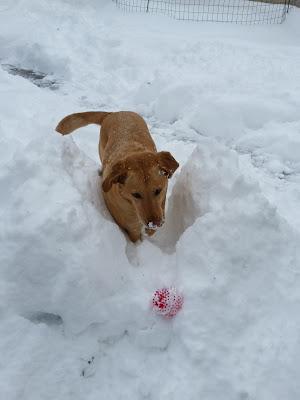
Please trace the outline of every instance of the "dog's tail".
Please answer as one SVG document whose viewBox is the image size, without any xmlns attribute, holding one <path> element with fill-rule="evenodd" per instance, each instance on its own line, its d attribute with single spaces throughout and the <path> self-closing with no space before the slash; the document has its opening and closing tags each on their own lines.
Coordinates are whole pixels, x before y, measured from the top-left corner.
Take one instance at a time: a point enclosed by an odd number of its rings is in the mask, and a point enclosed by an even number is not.
<svg viewBox="0 0 300 400">
<path fill-rule="evenodd" d="M 107 115 L 112 114 L 109 112 L 84 112 L 80 113 L 75 113 L 67 116 L 60 121 L 55 130 L 63 135 L 68 134 L 81 127 L 91 124 L 96 124 L 101 125 L 101 124 Z"/>
</svg>

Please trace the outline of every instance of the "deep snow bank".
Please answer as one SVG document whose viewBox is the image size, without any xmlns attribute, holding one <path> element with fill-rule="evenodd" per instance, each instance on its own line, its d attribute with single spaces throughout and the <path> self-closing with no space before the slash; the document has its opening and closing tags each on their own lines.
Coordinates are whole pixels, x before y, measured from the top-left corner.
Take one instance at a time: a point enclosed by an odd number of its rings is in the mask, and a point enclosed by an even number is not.
<svg viewBox="0 0 300 400">
<path fill-rule="evenodd" d="M 199 205 L 198 217 L 182 236 L 177 246 L 177 264 L 179 268 L 179 279 L 186 293 L 186 308 L 180 320 L 181 338 L 189 351 L 189 355 L 203 367 L 205 387 L 209 376 L 216 385 L 208 388 L 216 393 L 209 398 L 235 398 L 237 388 L 250 394 L 255 398 L 266 398 L 272 393 L 275 398 L 285 397 L 296 398 L 299 388 L 294 372 L 299 359 L 298 332 L 299 319 L 297 313 L 291 318 L 290 311 L 299 309 L 299 263 L 300 259 L 299 238 L 262 195 L 257 185 L 247 182 L 237 169 L 237 156 L 211 143 L 200 145 L 184 168 L 175 186 L 173 200 L 177 210 L 181 203 L 181 215 L 187 214 L 191 204 Z M 250 387 L 256 389 L 248 391 Z"/>
<path fill-rule="evenodd" d="M 289 398 L 296 398 L 299 388 L 293 372 L 297 369 L 299 353 L 294 349 L 298 339 L 296 328 L 300 321 L 296 310 L 299 306 L 299 237 L 279 216 L 262 194 L 257 184 L 252 183 L 241 173 L 237 154 L 211 139 L 203 139 L 178 175 L 169 200 L 168 223 L 163 234 L 171 240 L 174 255 L 169 255 L 147 241 L 137 246 L 130 244 L 111 220 L 98 193 L 97 165 L 81 152 L 70 137 L 62 139 L 49 134 L 45 140 L 32 140 L 2 168 L 0 184 L 6 195 L 2 199 L 4 229 L 1 234 L 1 284 L 4 289 L 2 307 L 37 323 L 42 313 L 59 315 L 66 333 L 91 332 L 103 343 L 116 343 L 111 351 L 106 349 L 112 376 L 109 380 L 102 370 L 102 364 L 97 355 L 93 372 L 85 371 L 96 379 L 106 376 L 104 387 L 108 390 L 110 380 L 120 380 L 126 366 L 115 353 L 117 348 L 123 354 L 134 354 L 130 369 L 141 378 L 136 369 L 142 353 L 150 357 L 143 371 L 150 374 L 145 393 L 156 395 L 164 394 L 165 398 L 182 398 L 184 391 L 192 398 L 205 394 L 207 399 L 218 399 L 221 395 L 233 399 L 249 395 L 263 397 L 265 393 L 289 393 Z M 153 289 L 166 284 L 176 284 L 185 293 L 185 306 L 174 322 L 165 323 L 150 312 L 149 303 Z M 155 376 L 149 373 L 154 358 L 165 366 L 172 363 L 175 376 L 180 376 L 182 365 L 195 381 L 191 389 L 188 379 L 176 381 L 163 372 L 164 382 L 154 389 L 150 383 Z M 21 318 L 15 329 L 29 329 Z M 136 396 L 134 387 L 129 386 L 128 398 Z M 56 346 L 52 351 L 62 351 Z M 78 372 L 82 362 L 78 361 Z"/>
</svg>

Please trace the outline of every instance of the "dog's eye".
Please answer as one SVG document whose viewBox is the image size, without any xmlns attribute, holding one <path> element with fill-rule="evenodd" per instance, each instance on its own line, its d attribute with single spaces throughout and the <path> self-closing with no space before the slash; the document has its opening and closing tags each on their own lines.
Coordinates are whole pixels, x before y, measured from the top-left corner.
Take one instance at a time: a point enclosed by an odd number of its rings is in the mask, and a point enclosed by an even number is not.
<svg viewBox="0 0 300 400">
<path fill-rule="evenodd" d="M 140 193 L 136 192 L 132 193 L 132 196 L 138 199 L 141 199 L 142 197 Z"/>
<path fill-rule="evenodd" d="M 169 174 L 167 172 L 163 170 L 159 170 L 159 175 L 163 176 L 167 176 Z"/>
<path fill-rule="evenodd" d="M 156 189 L 154 192 L 155 196 L 157 196 L 161 193 L 162 189 L 160 188 Z"/>
</svg>

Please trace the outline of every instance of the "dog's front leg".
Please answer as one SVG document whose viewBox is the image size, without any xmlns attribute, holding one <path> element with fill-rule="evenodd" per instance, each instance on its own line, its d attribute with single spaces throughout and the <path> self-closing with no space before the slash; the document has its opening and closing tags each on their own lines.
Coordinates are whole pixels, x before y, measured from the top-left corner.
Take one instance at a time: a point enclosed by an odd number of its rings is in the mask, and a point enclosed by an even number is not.
<svg viewBox="0 0 300 400">
<path fill-rule="evenodd" d="M 152 229 L 147 229 L 146 227 L 145 231 L 148 236 L 151 236 L 155 234 L 156 230 Z"/>
<path fill-rule="evenodd" d="M 142 237 L 140 229 L 139 231 L 130 230 L 126 229 L 126 231 L 131 241 L 135 243 L 136 242 L 139 240 L 142 240 Z"/>
</svg>

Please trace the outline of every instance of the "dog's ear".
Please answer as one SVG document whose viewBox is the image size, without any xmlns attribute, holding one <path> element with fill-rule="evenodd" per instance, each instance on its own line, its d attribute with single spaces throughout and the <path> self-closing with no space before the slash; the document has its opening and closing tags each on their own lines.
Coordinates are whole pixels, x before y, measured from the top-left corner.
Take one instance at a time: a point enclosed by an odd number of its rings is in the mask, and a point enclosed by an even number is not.
<svg viewBox="0 0 300 400">
<path fill-rule="evenodd" d="M 163 151 L 158 153 L 157 152 L 158 162 L 159 166 L 163 174 L 167 175 L 168 178 L 171 178 L 173 174 L 179 166 L 179 164 L 169 152 Z"/>
<path fill-rule="evenodd" d="M 124 161 L 120 161 L 113 165 L 112 169 L 110 173 L 104 180 L 102 183 L 102 188 L 104 192 L 108 192 L 111 189 L 112 185 L 117 183 L 124 184 L 127 177 L 127 170 L 126 165 Z"/>
</svg>

